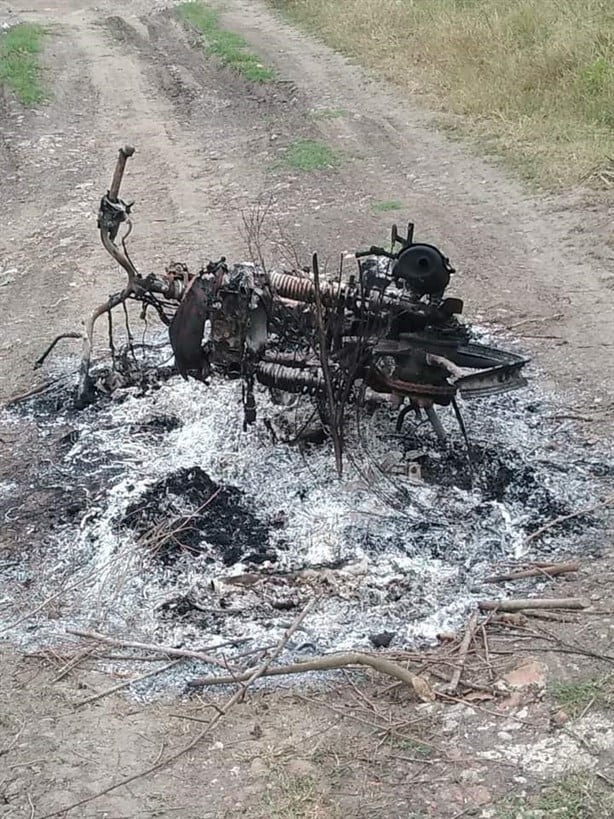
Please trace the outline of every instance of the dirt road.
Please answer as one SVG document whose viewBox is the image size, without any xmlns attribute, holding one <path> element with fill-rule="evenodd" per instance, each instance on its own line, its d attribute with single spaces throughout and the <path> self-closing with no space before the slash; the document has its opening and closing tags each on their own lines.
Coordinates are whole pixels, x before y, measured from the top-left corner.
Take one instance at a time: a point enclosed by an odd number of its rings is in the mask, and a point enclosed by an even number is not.
<svg viewBox="0 0 614 819">
<path fill-rule="evenodd" d="M 279 81 L 255 86 L 206 57 L 196 35 L 187 31 L 163 2 L 21 2 L 11 3 L 11 15 L 49 26 L 44 78 L 52 98 L 36 111 L 25 111 L 10 98 L 0 99 L 0 193 L 5 204 L 0 242 L 0 397 L 27 389 L 46 375 L 32 373 L 31 364 L 54 334 L 72 329 L 122 281 L 97 243 L 95 221 L 98 196 L 106 190 L 118 146 L 128 142 L 137 146 L 125 181 L 124 196 L 136 201 L 131 253 L 142 271 L 159 270 L 170 260 L 186 261 L 193 267 L 212 257 L 246 257 L 240 214 L 262 197 L 272 195 L 266 251 L 279 260 L 318 250 L 333 268 L 340 252 L 384 242 L 392 218 L 372 205 L 397 200 L 406 206 L 394 219 L 414 219 L 418 236 L 441 245 L 459 271 L 450 293 L 465 298 L 470 319 L 494 324 L 495 333 L 512 327 L 549 386 L 562 393 L 565 407 L 603 413 L 612 404 L 614 326 L 609 305 L 614 287 L 614 260 L 605 207 L 588 208 L 580 198 L 531 197 L 494 166 L 470 155 L 432 128 L 431 118 L 325 48 L 276 19 L 259 0 L 225 0 L 221 22 L 244 36 L 266 64 L 275 67 Z M 249 810 L 251 816 L 408 816 L 414 798 L 404 785 L 408 764 L 391 759 L 376 775 L 338 755 L 351 740 L 369 756 L 368 727 L 358 739 L 310 704 L 274 699 L 261 698 L 226 723 L 223 734 L 170 770 L 76 810 L 71 816 L 135 816 L 230 817 Z M 107 785 L 117 774 L 134 771 L 181 743 L 195 725 L 185 719 L 203 710 L 169 706 L 146 710 L 114 698 L 75 714 L 66 707 L 81 686 L 105 687 L 93 672 L 52 683 L 57 672 L 3 649 L 0 696 L 5 749 L 15 737 L 16 762 L 7 753 L 8 771 L 0 775 L 0 816 L 40 816 Z M 341 157 L 337 168 L 304 173 L 284 164 L 284 150 L 299 137 L 326 142 Z M 454 785 L 459 791 L 440 816 L 452 816 L 480 795 L 470 778 Z M 422 798 L 420 811 L 438 803 L 438 785 L 432 784 Z M 0 1 L 0 17 L 10 17 L 6 3 Z M 329 797 L 341 780 L 343 793 Z"/>
</svg>

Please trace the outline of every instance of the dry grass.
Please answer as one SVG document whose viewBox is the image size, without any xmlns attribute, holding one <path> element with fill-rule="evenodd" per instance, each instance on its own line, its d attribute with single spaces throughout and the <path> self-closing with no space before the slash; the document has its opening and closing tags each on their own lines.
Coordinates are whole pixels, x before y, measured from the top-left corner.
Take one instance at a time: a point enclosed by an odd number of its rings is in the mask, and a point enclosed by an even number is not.
<svg viewBox="0 0 614 819">
<path fill-rule="evenodd" d="M 383 76 L 414 93 L 425 95 L 427 104 L 442 112 L 445 125 L 478 140 L 481 150 L 505 156 L 524 176 L 549 187 L 565 187 L 588 179 L 599 180 L 599 171 L 608 166 L 608 156 L 614 156 L 614 3 L 610 0 L 394 0 L 271 0 L 273 5 L 320 34 L 332 46 L 380 72 Z"/>
</svg>

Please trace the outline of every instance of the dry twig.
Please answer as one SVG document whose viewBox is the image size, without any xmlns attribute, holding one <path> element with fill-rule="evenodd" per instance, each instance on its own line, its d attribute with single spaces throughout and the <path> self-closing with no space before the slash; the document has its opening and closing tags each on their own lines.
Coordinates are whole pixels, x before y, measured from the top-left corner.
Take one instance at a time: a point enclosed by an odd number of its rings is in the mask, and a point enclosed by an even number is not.
<svg viewBox="0 0 614 819">
<path fill-rule="evenodd" d="M 479 608 L 483 610 L 487 610 L 509 612 L 521 611 L 525 609 L 564 609 L 581 610 L 590 606 L 589 602 L 581 598 L 560 598 L 540 599 L 535 599 L 484 600 L 479 602 Z"/>
<path fill-rule="evenodd" d="M 566 563 L 537 565 L 527 569 L 486 577 L 483 582 L 486 583 L 497 583 L 538 576 L 552 577 L 560 574 L 579 571 L 581 567 L 580 563 L 576 562 L 570 562 Z"/>
<path fill-rule="evenodd" d="M 575 512 L 560 516 L 545 524 L 526 537 L 524 543 L 528 544 L 549 530 L 566 521 L 586 514 L 590 514 L 600 508 L 608 507 L 614 503 L 614 495 L 610 495 L 604 500 L 592 506 Z"/>
<path fill-rule="evenodd" d="M 152 671 L 143 674 L 131 679 L 124 681 L 101 692 L 91 696 L 74 704 L 75 709 L 79 708 L 87 704 L 90 704 L 99 700 L 118 691 L 131 686 L 135 683 L 140 681 L 157 675 L 178 665 L 183 659 L 176 659 L 169 663 Z"/>
<path fill-rule="evenodd" d="M 216 665 L 224 668 L 228 671 L 228 663 L 213 656 L 203 651 L 199 651 L 187 649 L 180 649 L 162 645 L 142 643 L 140 642 L 111 637 L 97 632 L 77 629 L 67 629 L 67 633 L 104 643 L 109 645 L 135 648 L 175 657 L 196 659 L 206 663 Z"/>
<path fill-rule="evenodd" d="M 478 619 L 478 612 L 474 611 L 468 623 L 459 651 L 459 656 L 458 665 L 454 671 L 447 691 L 452 694 L 457 690 L 471 641 L 476 631 Z"/>
</svg>

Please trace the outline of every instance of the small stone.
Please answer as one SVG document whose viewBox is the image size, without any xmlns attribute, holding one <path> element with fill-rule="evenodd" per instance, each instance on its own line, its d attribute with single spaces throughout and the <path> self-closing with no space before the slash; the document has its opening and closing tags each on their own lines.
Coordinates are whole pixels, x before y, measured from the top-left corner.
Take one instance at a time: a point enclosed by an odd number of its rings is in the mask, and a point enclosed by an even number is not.
<svg viewBox="0 0 614 819">
<path fill-rule="evenodd" d="M 471 784 L 477 784 L 483 780 L 483 772 L 476 769 L 468 769 L 461 772 L 459 778 L 462 783 Z"/>
<path fill-rule="evenodd" d="M 373 634 L 368 637 L 373 646 L 377 648 L 383 647 L 384 648 L 388 647 L 396 634 L 393 632 L 389 632 L 385 631 L 378 634 Z"/>
<path fill-rule="evenodd" d="M 503 675 L 503 679 L 507 685 L 513 689 L 521 689 L 531 687 L 535 687 L 541 689 L 545 688 L 547 668 L 544 664 L 536 660 L 531 659 L 524 662 L 509 672 Z"/>
<path fill-rule="evenodd" d="M 250 733 L 253 738 L 257 739 L 261 739 L 263 735 L 263 731 L 260 725 L 256 724 Z"/>
<path fill-rule="evenodd" d="M 551 724 L 553 728 L 560 728 L 564 725 L 569 721 L 569 715 L 565 711 L 561 709 L 552 714 L 551 719 Z"/>
</svg>

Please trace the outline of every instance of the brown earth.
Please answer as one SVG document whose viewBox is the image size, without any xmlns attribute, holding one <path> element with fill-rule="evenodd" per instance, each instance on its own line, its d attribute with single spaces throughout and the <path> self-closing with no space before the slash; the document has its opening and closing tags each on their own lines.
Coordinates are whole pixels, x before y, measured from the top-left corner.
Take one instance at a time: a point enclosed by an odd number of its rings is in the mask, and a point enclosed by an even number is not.
<svg viewBox="0 0 614 819">
<path fill-rule="evenodd" d="M 245 36 L 266 63 L 276 67 L 280 81 L 255 87 L 204 55 L 198 42 L 161 3 L 61 2 L 53 6 L 33 0 L 11 4 L 12 15 L 52 27 L 43 62 L 52 100 L 35 111 L 25 111 L 9 96 L 0 101 L 0 191 L 4 205 L 0 254 L 0 393 L 4 398 L 28 389 L 46 376 L 32 374 L 31 363 L 54 334 L 71 329 L 122 280 L 96 243 L 95 214 L 119 145 L 132 141 L 138 150 L 129 167 L 123 193 L 136 202 L 131 252 L 142 270 L 161 269 L 170 258 L 196 265 L 209 258 L 245 256 L 240 214 L 264 195 L 273 194 L 267 249 L 272 258 L 318 250 L 334 266 L 339 253 L 385 240 L 391 215 L 372 211 L 372 202 L 400 199 L 422 238 L 440 244 L 460 271 L 450 291 L 465 298 L 470 319 L 492 323 L 496 332 L 510 327 L 533 357 L 546 385 L 560 393 L 563 408 L 583 415 L 600 435 L 612 405 L 614 323 L 610 304 L 614 282 L 614 255 L 608 202 L 591 202 L 582 191 L 562 197 L 531 197 L 497 168 L 469 155 L 432 128 L 428 116 L 319 44 L 279 22 L 259 0 L 226 0 L 222 22 Z M 423 706 L 400 700 L 379 681 L 361 684 L 361 695 L 348 682 L 308 702 L 293 693 L 257 694 L 233 710 L 207 739 L 172 766 L 74 810 L 70 816 L 290 817 L 505 816 L 509 799 L 577 768 L 600 773 L 596 785 L 613 786 L 614 722 L 598 700 L 564 732 L 551 722 L 551 696 L 532 691 L 510 702 Z M 94 668 L 73 671 L 55 683 L 62 659 L 25 657 L 3 643 L 0 671 L 0 817 L 42 817 L 152 763 L 193 736 L 209 710 L 201 700 L 144 707 L 115 695 L 75 712 L 70 705 L 91 689 L 102 690 L 110 683 Z M 592 595 L 603 615 L 578 616 L 547 627 L 573 645 L 589 646 L 599 657 L 545 651 L 543 642 L 499 642 L 505 662 L 514 667 L 527 649 L 548 666 L 539 670 L 540 679 L 577 678 L 610 672 L 612 563 L 605 540 L 604 556 L 574 581 L 559 581 L 553 593 Z M 306 174 L 283 166 L 283 150 L 297 137 L 324 140 L 342 155 L 339 168 Z M 10 462 L 9 439 L 0 436 L 5 464 Z M 2 1 L 0 21 L 11 16 Z M 290 250 L 278 243 L 290 235 Z"/>
</svg>

